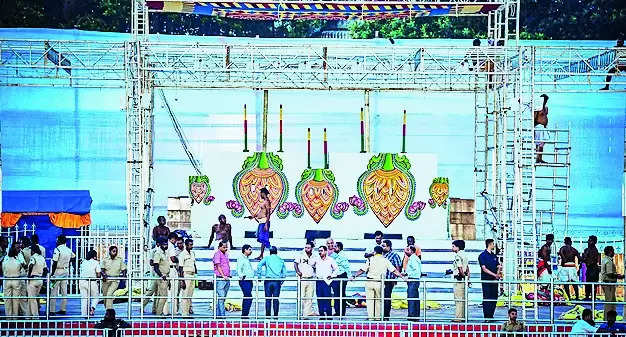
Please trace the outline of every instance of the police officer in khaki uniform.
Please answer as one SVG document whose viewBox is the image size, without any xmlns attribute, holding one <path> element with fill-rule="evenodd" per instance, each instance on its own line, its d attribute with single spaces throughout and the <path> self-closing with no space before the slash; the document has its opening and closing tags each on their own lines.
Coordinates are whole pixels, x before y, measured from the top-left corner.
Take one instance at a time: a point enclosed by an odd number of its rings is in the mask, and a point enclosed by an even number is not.
<svg viewBox="0 0 626 337">
<path fill-rule="evenodd" d="M 179 291 L 178 268 L 178 259 L 177 257 L 180 251 L 177 247 L 177 243 L 180 238 L 176 233 L 173 232 L 168 235 L 168 247 L 166 252 L 170 259 L 170 269 L 168 277 L 170 286 L 168 292 L 168 296 L 166 304 L 164 307 L 163 315 L 169 315 L 172 313 L 178 313 L 178 295 Z"/>
<path fill-rule="evenodd" d="M 38 246 L 33 244 L 30 250 L 32 254 L 29 261 L 28 270 L 28 277 L 29 279 L 27 287 L 28 300 L 30 309 L 30 315 L 37 317 L 39 316 L 39 301 L 38 297 L 43 283 L 43 277 L 47 276 L 48 270 L 45 261 Z"/>
<path fill-rule="evenodd" d="M 391 262 L 383 256 L 383 248 L 380 246 L 374 246 L 374 255 L 369 258 L 364 266 L 351 277 L 351 281 L 365 272 L 368 280 L 365 284 L 367 311 L 369 320 L 378 320 L 382 318 L 382 299 L 383 295 L 382 288 L 382 283 L 384 280 L 387 272 L 393 273 L 398 277 L 406 281 L 407 281 L 407 278 L 401 274 Z"/>
<path fill-rule="evenodd" d="M 101 265 L 101 270 L 103 282 L 101 287 L 102 295 L 105 299 L 104 301 L 106 309 L 113 309 L 114 293 L 119 287 L 120 280 L 107 280 L 107 278 L 112 277 L 114 278 L 125 277 L 127 268 L 122 258 L 118 254 L 118 248 L 112 245 L 109 249 L 109 255 L 102 260 Z"/>
<path fill-rule="evenodd" d="M 149 302 L 151 297 L 152 297 L 156 294 L 157 286 L 157 279 L 153 279 L 149 281 L 149 286 L 143 295 L 144 296 L 143 305 L 143 309 Z M 156 277 L 153 266 L 153 258 L 156 251 L 160 249 L 158 246 L 147 252 L 148 258 L 148 262 L 147 266 L 149 270 L 145 271 L 145 274 L 151 277 Z M 153 303 L 152 310 L 152 314 L 156 314 L 156 302 Z M 144 250 L 148 250 L 148 247 L 144 247 Z"/>
<path fill-rule="evenodd" d="M 179 276 L 185 279 L 180 281 L 182 316 L 189 316 L 191 307 L 192 299 L 195 287 L 195 277 L 197 273 L 197 269 L 195 255 L 192 251 L 193 245 L 193 239 L 185 239 L 185 248 L 179 255 Z"/>
<path fill-rule="evenodd" d="M 4 290 L 5 312 L 7 317 L 16 317 L 19 313 L 19 299 L 10 297 L 16 297 L 20 296 L 21 286 L 21 280 L 17 279 L 6 280 L 5 278 L 3 285 L 4 285 Z M 7 278 L 18 278 L 21 276 L 22 264 L 18 258 L 19 252 L 17 245 L 13 244 L 9 250 L 7 256 L 4 257 L 2 264 L 3 276 Z"/>
<path fill-rule="evenodd" d="M 465 297 L 466 284 L 465 280 L 469 278 L 469 274 L 468 259 L 464 252 L 465 246 L 464 240 L 455 240 L 452 244 L 452 252 L 455 253 L 453 263 L 452 273 L 455 280 L 457 281 L 454 285 L 455 313 L 456 321 L 460 321 L 466 317 L 465 309 L 466 295 Z"/>
<path fill-rule="evenodd" d="M 18 254 L 17 258 L 21 265 L 20 274 L 21 279 L 19 283 L 20 285 L 19 294 L 18 296 L 22 297 L 18 300 L 19 304 L 19 311 L 20 315 L 25 316 L 30 316 L 30 309 L 28 304 L 27 293 L 27 286 L 26 279 L 28 266 L 27 259 L 24 253 L 24 244 L 30 244 L 30 240 L 26 237 L 23 237 L 16 242 L 16 247 L 18 250 Z M 28 258 L 30 258 L 30 249 L 28 253 Z"/>
<path fill-rule="evenodd" d="M 161 238 L 158 242 L 158 247 L 153 257 L 153 268 L 156 275 L 160 278 L 157 282 L 157 298 L 155 302 L 156 310 L 156 315 L 163 315 L 164 311 L 163 310 L 167 300 L 169 285 L 168 275 L 170 270 L 171 262 L 170 258 L 167 252 L 168 244 L 167 239 Z"/>
<path fill-rule="evenodd" d="M 62 296 L 61 303 L 61 310 L 56 313 L 58 315 L 66 315 L 67 299 L 67 278 L 69 274 L 70 261 L 74 264 L 75 255 L 66 245 L 67 240 L 64 234 L 57 237 L 57 246 L 54 250 L 52 260 L 52 265 L 51 272 L 53 278 L 64 278 L 60 280 L 54 280 L 54 285 L 52 288 L 49 308 L 51 315 L 55 314 L 57 297 Z"/>
</svg>

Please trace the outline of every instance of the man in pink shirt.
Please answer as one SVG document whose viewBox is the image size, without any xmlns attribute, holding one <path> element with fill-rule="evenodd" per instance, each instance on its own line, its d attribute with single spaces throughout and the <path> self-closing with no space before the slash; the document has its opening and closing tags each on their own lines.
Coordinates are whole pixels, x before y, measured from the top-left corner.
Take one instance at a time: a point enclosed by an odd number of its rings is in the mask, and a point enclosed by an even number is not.
<svg viewBox="0 0 626 337">
<path fill-rule="evenodd" d="M 217 279 L 216 281 L 215 290 L 217 294 L 218 301 L 216 307 L 216 317 L 225 317 L 225 301 L 230 285 L 230 268 L 228 254 L 227 255 L 228 247 L 228 242 L 226 241 L 219 242 L 218 249 L 215 253 L 213 258 L 214 270 Z"/>
</svg>

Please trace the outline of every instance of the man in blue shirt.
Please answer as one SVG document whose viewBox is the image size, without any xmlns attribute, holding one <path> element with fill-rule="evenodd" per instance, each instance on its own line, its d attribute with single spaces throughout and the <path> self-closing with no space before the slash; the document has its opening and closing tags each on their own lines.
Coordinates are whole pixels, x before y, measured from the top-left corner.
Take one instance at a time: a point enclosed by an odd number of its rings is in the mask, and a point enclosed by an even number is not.
<svg viewBox="0 0 626 337">
<path fill-rule="evenodd" d="M 249 315 L 250 310 L 252 303 L 252 293 L 253 285 L 254 271 L 251 265 L 249 257 L 252 253 L 252 247 L 248 244 L 244 244 L 242 247 L 242 254 L 237 260 L 237 274 L 239 278 L 239 282 L 240 288 L 243 294 L 242 307 L 242 319 L 247 319 Z"/>
<path fill-rule="evenodd" d="M 268 279 L 264 281 L 264 289 L 266 301 L 265 305 L 266 317 L 271 317 L 272 307 L 273 306 L 274 317 L 278 317 L 279 307 L 279 298 L 281 286 L 283 281 L 279 279 L 285 278 L 286 270 L 284 260 L 277 256 L 277 248 L 274 246 L 270 246 L 270 255 L 262 259 L 258 264 L 256 274 L 259 275 L 263 275 L 263 267 L 265 267 L 264 277 Z"/>
<path fill-rule="evenodd" d="M 617 313 L 615 310 L 611 310 L 607 312 L 607 316 L 606 318 L 607 322 L 600 325 L 600 329 L 610 333 L 626 333 L 626 325 L 622 323 L 616 323 Z"/>
<path fill-rule="evenodd" d="M 420 315 L 419 285 L 422 272 L 422 264 L 421 260 L 417 255 L 415 245 L 409 245 L 405 251 L 405 252 L 408 257 L 408 261 L 406 269 L 406 275 L 410 281 L 407 284 L 408 314 L 409 320 L 416 320 Z"/>
<path fill-rule="evenodd" d="M 343 250 L 343 242 L 334 242 L 334 252 L 329 256 L 336 260 L 339 270 L 337 277 L 338 280 L 334 280 L 330 287 L 336 287 L 335 291 L 340 294 L 340 295 L 343 300 L 334 302 L 335 312 L 335 316 L 345 316 L 346 314 L 347 303 L 346 294 L 347 280 L 350 274 L 351 276 L 350 264 L 349 259 L 344 255 Z M 341 301 L 341 311 L 339 311 L 339 304 Z"/>
<path fill-rule="evenodd" d="M 486 249 L 479 256 L 478 261 L 481 268 L 481 280 L 486 281 L 493 281 L 501 279 L 501 267 L 498 258 L 494 252 L 495 245 L 493 239 L 488 239 L 485 241 Z M 482 282 L 483 302 L 483 310 L 484 318 L 493 318 L 497 302 L 498 294 L 498 283 L 488 283 Z"/>
<path fill-rule="evenodd" d="M 384 291 L 383 295 L 384 299 L 384 314 L 383 319 L 387 321 L 390 316 L 392 291 L 396 284 L 395 280 L 397 277 L 395 273 L 387 271 L 386 278 L 388 281 L 384 281 Z M 392 250 L 392 244 L 390 240 L 383 240 L 382 245 L 384 256 L 395 267 L 397 272 L 400 273 L 401 269 L 402 261 L 399 255 Z"/>
</svg>

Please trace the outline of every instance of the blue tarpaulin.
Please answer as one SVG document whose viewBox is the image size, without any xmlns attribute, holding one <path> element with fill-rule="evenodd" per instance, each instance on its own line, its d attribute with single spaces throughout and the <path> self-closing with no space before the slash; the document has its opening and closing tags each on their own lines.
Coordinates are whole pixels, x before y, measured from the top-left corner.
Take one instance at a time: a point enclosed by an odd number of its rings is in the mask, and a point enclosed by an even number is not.
<svg viewBox="0 0 626 337">
<path fill-rule="evenodd" d="M 60 213 L 85 214 L 90 212 L 92 199 L 88 190 L 35 190 L 33 191 L 2 191 L 2 212 L 17 213 L 45 213 L 49 212 Z"/>
</svg>

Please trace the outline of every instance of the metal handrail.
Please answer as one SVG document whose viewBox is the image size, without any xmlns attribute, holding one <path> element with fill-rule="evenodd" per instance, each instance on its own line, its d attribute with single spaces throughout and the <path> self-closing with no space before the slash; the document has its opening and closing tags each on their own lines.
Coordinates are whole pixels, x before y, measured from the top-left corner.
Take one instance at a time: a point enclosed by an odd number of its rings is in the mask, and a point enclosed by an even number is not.
<svg viewBox="0 0 626 337">
<path fill-rule="evenodd" d="M 552 324 L 560 320 L 554 317 L 554 306 L 560 304 L 554 298 L 554 289 L 567 285 L 583 286 L 587 284 L 598 286 L 609 286 L 624 287 L 624 283 L 580 282 L 561 282 L 552 280 L 551 282 L 516 280 L 490 281 L 474 279 L 466 280 L 465 295 L 463 301 L 465 314 L 464 322 L 471 322 L 476 320 L 468 315 L 470 306 L 478 302 L 469 297 L 469 293 L 477 293 L 470 290 L 470 286 L 476 287 L 477 284 L 497 284 L 512 293 L 518 291 L 522 284 L 538 287 L 543 285 L 552 290 L 550 299 L 526 299 L 512 300 L 523 305 L 531 304 L 537 311 L 540 303 L 550 305 L 550 315 L 546 318 L 528 319 L 520 318 L 520 321 L 533 322 L 548 322 Z M 295 314 L 283 314 L 278 317 L 285 319 L 303 319 L 299 310 L 303 299 L 310 299 L 301 297 L 300 286 L 302 279 L 294 277 L 277 279 L 261 278 L 250 279 L 254 283 L 253 293 L 254 315 L 256 319 L 266 317 L 258 313 L 259 302 L 271 299 L 260 294 L 261 283 L 267 281 L 282 281 L 283 283 L 296 285 L 296 295 L 290 295 L 281 294 L 279 298 L 281 304 L 296 304 Z M 419 296 L 416 300 L 425 301 L 433 296 L 427 293 L 437 287 L 448 287 L 459 282 L 451 279 L 422 278 L 414 281 L 419 281 Z M 143 302 L 148 298 L 141 293 L 137 295 L 131 290 L 125 297 L 127 301 L 126 317 L 133 317 L 136 303 L 141 303 L 139 310 L 143 316 Z M 52 281 L 68 280 L 68 285 L 76 285 L 78 281 L 83 280 L 96 281 L 92 278 L 70 277 L 57 278 L 48 276 L 43 278 L 3 277 L 3 281 L 16 280 L 24 281 L 40 279 L 46 281 L 49 286 Z M 380 294 L 383 294 L 384 281 L 394 281 L 398 282 L 397 290 L 406 292 L 406 281 L 401 279 L 387 280 L 382 280 L 359 279 L 355 280 L 334 278 L 333 281 L 348 281 L 361 283 L 375 281 L 381 284 Z M 224 298 L 218 297 L 217 292 L 213 291 L 209 298 L 196 293 L 195 300 L 205 300 L 210 299 L 210 305 L 214 308 L 218 300 L 241 300 L 244 296 L 233 296 L 232 293 Z M 106 280 L 125 280 L 129 289 L 133 289 L 133 284 L 143 284 L 160 279 L 155 277 L 132 278 L 128 277 L 110 277 Z M 210 281 L 214 283 L 219 279 L 214 275 L 211 277 L 177 278 L 171 281 L 189 280 Z M 205 313 L 197 309 L 194 313 L 194 317 L 211 317 L 217 319 L 215 309 Z M 3 296 L 5 301 L 15 299 L 19 301 L 25 301 L 41 297 L 15 296 Z M 309 300 L 337 300 L 342 301 L 350 298 L 337 297 L 322 297 L 314 296 Z M 181 296 L 167 295 L 153 298 L 171 301 L 185 299 Z M 61 296 L 52 296 L 50 291 L 51 287 L 46 287 L 46 303 L 53 299 L 60 300 Z M 395 300 L 395 298 L 373 298 L 380 301 L 382 313 L 385 300 Z M 426 304 L 419 317 L 419 321 L 426 321 Z M 172 311 L 170 302 L 169 319 L 175 319 L 178 315 Z M 591 303 L 592 308 L 596 308 L 598 301 L 594 294 Z M 577 301 L 567 301 L 573 304 L 589 304 L 589 302 Z M 101 299 L 119 298 L 120 297 L 97 295 Z M 46 305 L 45 317 L 50 318 L 50 308 Z M 342 318 L 357 319 L 365 317 L 350 315 Z M 66 317 L 82 317 L 70 312 Z M 436 322 L 437 318 L 429 317 L 428 322 Z M 320 279 L 312 278 L 305 281 L 324 281 Z M 398 319 L 405 320 L 404 316 L 390 318 L 394 320 Z M 76 299 L 76 294 L 71 294 L 68 299 Z M 455 303 L 455 300 L 446 300 L 441 302 Z M 361 285 L 349 287 L 361 289 Z M 440 319 L 447 320 L 451 317 L 446 316 Z M 616 301 L 610 303 L 617 305 L 621 303 Z M 236 277 L 230 281 L 238 281 Z M 499 316 L 498 321 L 505 318 Z"/>
</svg>

